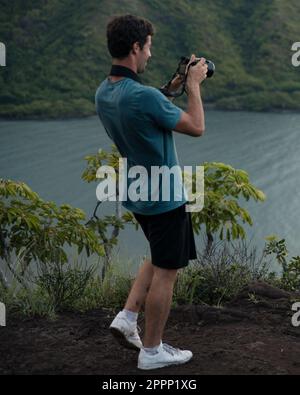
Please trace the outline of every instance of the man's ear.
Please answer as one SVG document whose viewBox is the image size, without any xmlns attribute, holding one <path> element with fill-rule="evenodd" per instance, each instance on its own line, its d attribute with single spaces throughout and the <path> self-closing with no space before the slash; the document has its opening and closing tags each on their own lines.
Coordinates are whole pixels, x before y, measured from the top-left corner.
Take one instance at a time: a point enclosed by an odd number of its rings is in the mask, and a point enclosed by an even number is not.
<svg viewBox="0 0 300 395">
<path fill-rule="evenodd" d="M 139 42 L 135 42 L 132 47 L 132 51 L 134 55 L 135 54 L 139 51 L 140 51 L 140 46 Z"/>
</svg>

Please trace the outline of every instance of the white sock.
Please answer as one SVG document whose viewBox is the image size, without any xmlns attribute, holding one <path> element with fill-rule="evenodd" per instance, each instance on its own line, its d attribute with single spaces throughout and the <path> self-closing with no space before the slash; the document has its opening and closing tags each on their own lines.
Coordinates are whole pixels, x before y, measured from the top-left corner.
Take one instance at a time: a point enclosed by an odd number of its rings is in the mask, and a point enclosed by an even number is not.
<svg viewBox="0 0 300 395">
<path fill-rule="evenodd" d="M 138 314 L 138 313 L 133 312 L 126 309 L 124 309 L 123 308 L 122 313 L 124 313 L 127 319 L 132 322 L 137 322 Z"/>
</svg>

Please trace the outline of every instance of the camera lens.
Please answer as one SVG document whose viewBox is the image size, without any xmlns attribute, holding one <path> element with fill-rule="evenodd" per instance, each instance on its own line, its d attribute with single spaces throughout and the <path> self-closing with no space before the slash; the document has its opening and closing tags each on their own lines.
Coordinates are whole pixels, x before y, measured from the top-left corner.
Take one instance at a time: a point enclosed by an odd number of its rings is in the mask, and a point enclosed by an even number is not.
<svg viewBox="0 0 300 395">
<path fill-rule="evenodd" d="M 214 73 L 215 69 L 215 66 L 213 62 L 209 60 L 206 60 L 206 64 L 208 65 L 207 78 L 211 78 Z"/>
</svg>

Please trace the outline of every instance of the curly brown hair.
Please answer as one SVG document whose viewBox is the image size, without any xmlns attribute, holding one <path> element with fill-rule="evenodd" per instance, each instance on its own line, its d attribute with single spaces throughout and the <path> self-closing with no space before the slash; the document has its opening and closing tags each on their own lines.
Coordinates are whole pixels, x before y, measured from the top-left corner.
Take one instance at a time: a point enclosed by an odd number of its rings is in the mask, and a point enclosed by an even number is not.
<svg viewBox="0 0 300 395">
<path fill-rule="evenodd" d="M 113 58 L 122 59 L 128 56 L 131 50 L 134 43 L 138 42 L 141 49 L 143 49 L 145 43 L 146 43 L 148 35 L 154 36 L 154 28 L 152 24 L 146 19 L 128 14 L 126 15 L 114 17 L 108 24 L 107 27 L 107 43 L 108 49 L 110 53 Z"/>
</svg>

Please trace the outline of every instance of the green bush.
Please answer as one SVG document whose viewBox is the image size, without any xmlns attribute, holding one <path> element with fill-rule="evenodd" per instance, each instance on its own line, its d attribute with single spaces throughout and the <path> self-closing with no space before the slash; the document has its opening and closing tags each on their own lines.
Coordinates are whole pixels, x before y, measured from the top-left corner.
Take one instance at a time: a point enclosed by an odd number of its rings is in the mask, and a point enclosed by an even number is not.
<svg viewBox="0 0 300 395">
<path fill-rule="evenodd" d="M 245 241 L 237 243 L 225 241 L 214 243 L 209 253 L 200 254 L 197 261 L 195 261 L 179 273 L 174 292 L 174 304 L 197 304 L 220 305 L 233 299 L 246 285 L 255 280 L 266 280 L 269 275 L 269 270 L 270 262 L 266 261 L 264 252 L 258 257 L 255 248 L 250 249 Z"/>
<path fill-rule="evenodd" d="M 40 263 L 38 265 L 38 273 L 36 281 L 38 288 L 42 290 L 46 295 L 46 298 L 49 300 L 55 311 L 60 311 L 72 306 L 76 301 L 82 297 L 87 287 L 93 276 L 95 269 L 93 266 L 83 267 L 77 263 L 72 265 L 68 264 L 66 265 L 59 263 L 50 264 Z"/>
<path fill-rule="evenodd" d="M 16 277 L 16 273 L 13 267 L 13 255 L 18 256 L 22 251 L 22 272 L 17 278 L 22 284 L 22 277 L 33 260 L 39 261 L 45 264 L 63 264 L 67 262 L 68 258 L 64 248 L 67 244 L 71 247 L 76 247 L 79 255 L 84 248 L 88 256 L 95 253 L 101 256 L 103 253 L 103 246 L 92 229 L 88 228 L 81 222 L 85 220 L 85 213 L 81 210 L 66 204 L 58 206 L 53 202 L 45 202 L 24 183 L 16 181 L 0 179 L 0 256 L 14 277 Z M 0 266 L 0 280 L 4 286 L 5 282 L 2 269 Z"/>
<path fill-rule="evenodd" d="M 270 236 L 266 238 L 268 242 L 265 249 L 266 255 L 275 254 L 277 261 L 282 269 L 282 273 L 280 277 L 276 276 L 273 276 L 273 280 L 280 287 L 289 291 L 300 291 L 300 256 L 296 256 L 287 261 L 288 251 L 286 246 L 285 239 L 280 240 L 275 236 Z"/>
<path fill-rule="evenodd" d="M 50 319 L 55 319 L 56 315 L 56 311 L 54 306 L 51 300 L 44 290 L 39 287 L 20 287 L 15 284 L 8 288 L 4 288 L 2 284 L 0 284 L 0 299 L 5 305 L 10 315 L 22 316 L 27 317 L 35 316 L 42 317 L 46 317 Z"/>
</svg>

